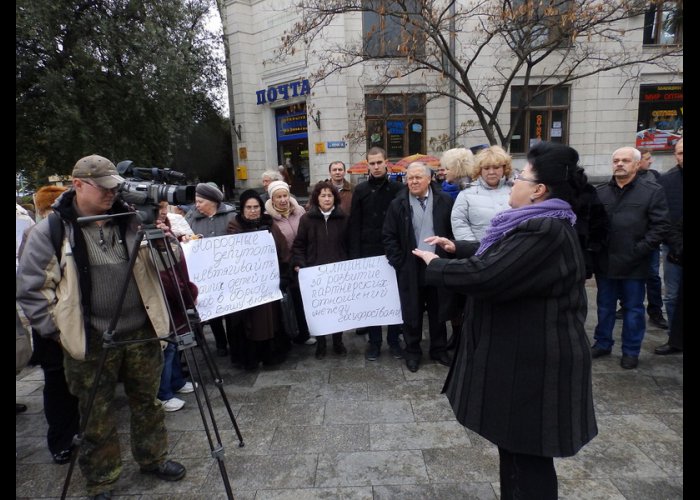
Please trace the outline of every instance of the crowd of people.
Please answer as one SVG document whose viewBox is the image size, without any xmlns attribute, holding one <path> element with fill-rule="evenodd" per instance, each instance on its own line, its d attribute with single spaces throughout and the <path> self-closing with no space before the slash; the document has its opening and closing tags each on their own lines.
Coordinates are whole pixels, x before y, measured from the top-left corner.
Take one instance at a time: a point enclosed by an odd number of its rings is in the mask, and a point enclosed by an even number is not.
<svg viewBox="0 0 700 500">
<path fill-rule="evenodd" d="M 654 350 L 659 356 L 683 351 L 682 299 L 683 139 L 675 145 L 676 167 L 659 176 L 649 169 L 652 153 L 625 146 L 612 153 L 610 181 L 592 187 L 573 147 L 544 142 L 531 147 L 523 171 L 514 171 L 511 156 L 500 146 L 444 151 L 437 174 L 419 160 L 407 166 L 404 183 L 389 179 L 386 152 L 377 146 L 367 150 L 368 178 L 355 186 L 347 181 L 344 162 L 330 162 L 327 179 L 316 183 L 305 207 L 295 199 L 280 169 L 263 172 L 263 192 L 252 188 L 240 193 L 237 208 L 225 202 L 223 192 L 213 183 L 197 184 L 194 207 L 171 207 L 161 202 L 157 223 L 173 253 L 179 279 L 174 280 L 134 243 L 140 221 L 117 193 L 121 178 L 110 160 L 93 154 L 76 162 L 71 189 L 43 188 L 37 192 L 42 222 L 28 228 L 19 252 L 17 300 L 32 327 L 36 361 L 45 372 L 45 412 L 49 425 L 48 446 L 58 464 L 71 459 L 73 434 L 84 434 L 78 459 L 90 496 L 108 499 L 122 467 L 111 403 L 116 382 L 123 381 L 131 410 L 131 447 L 141 471 L 169 481 L 183 478 L 186 468 L 168 457 L 164 411 L 175 411 L 186 404 L 175 395 L 195 391 L 198 386 L 182 377 L 180 356 L 172 342 L 161 342 L 186 327 L 186 320 L 169 312 L 171 304 L 186 296 L 185 308 L 196 305 L 198 287 L 190 281 L 180 247 L 181 241 L 266 230 L 274 240 L 284 301 L 274 301 L 208 320 L 218 353 L 246 371 L 281 364 L 294 344 L 316 344 L 315 358 L 327 356 L 327 336 L 313 336 L 307 324 L 298 275 L 302 268 L 366 257 L 385 256 L 397 275 L 402 324 L 372 325 L 357 331 L 368 336 L 364 359 L 375 362 L 381 355 L 384 325 L 389 353 L 413 372 L 419 371 L 425 346 L 431 359 L 450 368 L 444 389 L 458 421 L 496 445 L 500 455 L 501 498 L 557 499 L 557 480 L 553 458 L 571 456 L 597 435 L 591 380 L 592 359 L 612 354 L 614 321 L 622 319 L 621 368 L 636 369 L 646 329 L 645 311 L 653 325 L 669 329 L 669 341 Z M 591 347 L 584 325 L 587 310 L 585 281 L 595 277 L 597 320 Z M 334 356 L 347 356 L 341 328 L 330 335 Z M 89 393 L 100 364 L 100 378 L 89 421 L 85 422 Z M 113 301 L 115 283 L 125 282 L 122 305 Z M 424 312 L 428 318 L 428 339 L 422 338 Z M 128 275 L 130 254 L 135 254 L 133 277 Z M 78 220 L 83 216 L 101 216 L 86 224 Z M 663 296 L 659 267 L 663 265 Z"/>
</svg>

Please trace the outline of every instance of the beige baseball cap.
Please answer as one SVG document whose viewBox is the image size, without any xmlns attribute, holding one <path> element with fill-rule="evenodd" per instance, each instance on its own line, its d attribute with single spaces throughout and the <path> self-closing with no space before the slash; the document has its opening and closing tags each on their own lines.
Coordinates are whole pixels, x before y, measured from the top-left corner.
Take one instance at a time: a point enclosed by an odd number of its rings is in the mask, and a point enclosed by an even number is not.
<svg viewBox="0 0 700 500">
<path fill-rule="evenodd" d="M 112 189 L 118 186 L 126 180 L 118 174 L 116 167 L 110 160 L 98 155 L 90 155 L 77 161 L 73 169 L 72 174 L 72 178 L 91 179 L 98 185 L 107 189 Z"/>
</svg>

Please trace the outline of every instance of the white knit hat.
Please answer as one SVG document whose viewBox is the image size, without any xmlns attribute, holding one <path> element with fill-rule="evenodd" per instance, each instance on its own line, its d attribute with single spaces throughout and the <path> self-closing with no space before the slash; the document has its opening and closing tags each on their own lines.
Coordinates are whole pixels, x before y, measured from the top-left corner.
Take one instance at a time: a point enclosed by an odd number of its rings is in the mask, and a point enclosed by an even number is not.
<svg viewBox="0 0 700 500">
<path fill-rule="evenodd" d="M 274 181 L 269 184 L 267 189 L 268 195 L 269 195 L 271 199 L 275 191 L 282 189 L 286 190 L 289 194 L 290 188 L 289 186 L 286 182 L 282 181 Z"/>
</svg>

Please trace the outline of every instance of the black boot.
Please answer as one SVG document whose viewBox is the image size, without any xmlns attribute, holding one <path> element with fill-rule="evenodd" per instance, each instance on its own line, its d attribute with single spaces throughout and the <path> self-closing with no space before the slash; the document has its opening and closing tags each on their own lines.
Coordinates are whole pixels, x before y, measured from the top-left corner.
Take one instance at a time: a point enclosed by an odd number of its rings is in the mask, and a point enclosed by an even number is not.
<svg viewBox="0 0 700 500">
<path fill-rule="evenodd" d="M 320 360 L 326 357 L 326 340 L 325 336 L 318 336 L 317 339 L 315 357 Z"/>
<path fill-rule="evenodd" d="M 343 343 L 342 338 L 342 332 L 333 334 L 333 349 L 334 353 L 338 355 L 343 357 L 347 355 L 347 350 Z"/>
</svg>

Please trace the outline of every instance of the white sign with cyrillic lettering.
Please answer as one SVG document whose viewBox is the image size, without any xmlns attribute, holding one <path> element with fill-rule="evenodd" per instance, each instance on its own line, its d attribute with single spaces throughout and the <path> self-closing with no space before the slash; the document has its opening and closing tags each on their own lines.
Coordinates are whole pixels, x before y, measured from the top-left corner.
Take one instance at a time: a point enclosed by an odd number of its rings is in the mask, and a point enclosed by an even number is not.
<svg viewBox="0 0 700 500">
<path fill-rule="evenodd" d="M 197 285 L 199 291 L 197 305 L 200 319 L 204 321 L 227 314 L 281 299 L 279 284 L 279 268 L 275 243 L 271 233 L 266 230 L 192 240 L 182 245 L 191 281 Z"/>
<path fill-rule="evenodd" d="M 362 327 L 398 324 L 402 323 L 401 307 L 395 272 L 384 255 L 352 260 L 299 269 L 299 283 L 307 322 L 310 334 L 314 336 L 329 334 Z"/>
</svg>

